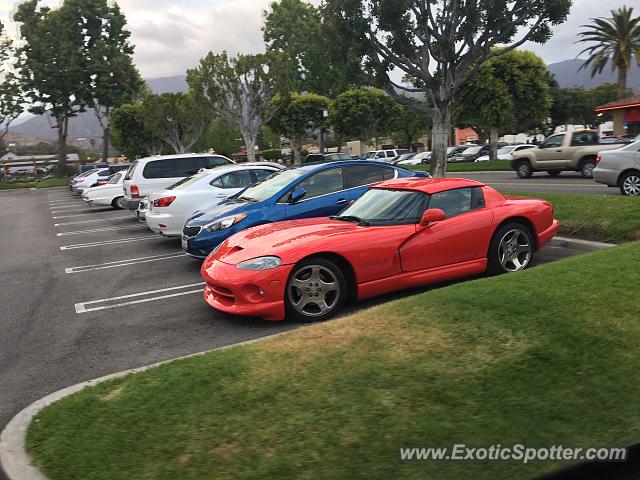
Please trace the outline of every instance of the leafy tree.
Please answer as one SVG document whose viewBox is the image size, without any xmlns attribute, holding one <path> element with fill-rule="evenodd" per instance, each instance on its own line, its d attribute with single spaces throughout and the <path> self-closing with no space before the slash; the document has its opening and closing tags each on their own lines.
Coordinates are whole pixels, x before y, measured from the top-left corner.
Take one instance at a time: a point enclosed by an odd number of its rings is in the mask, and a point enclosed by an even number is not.
<svg viewBox="0 0 640 480">
<path fill-rule="evenodd" d="M 507 53 L 528 41 L 543 43 L 551 36 L 551 27 L 564 21 L 569 11 L 571 0 L 531 0 L 527 1 L 497 0 L 491 2 L 435 0 L 325 0 L 325 21 L 334 23 L 339 37 L 333 40 L 341 44 L 350 44 L 355 58 L 363 58 L 363 75 L 369 84 L 381 87 L 399 102 L 415 110 L 430 115 L 433 121 L 433 159 L 430 167 L 434 176 L 444 176 L 446 169 L 446 149 L 450 132 L 452 103 L 457 90 L 471 78 L 485 61 Z M 395 83 L 389 73 L 396 68 L 412 79 L 411 86 Z M 425 93 L 430 103 L 405 95 L 401 92 Z M 500 44 L 503 48 L 493 49 Z"/>
<path fill-rule="evenodd" d="M 216 54 L 210 52 L 200 63 L 198 67 L 187 72 L 187 78 L 191 91 L 198 100 L 208 107 L 212 116 L 222 118 L 239 129 L 244 140 L 249 162 L 255 160 L 255 148 L 262 125 L 270 121 L 274 112 L 273 100 L 283 81 L 287 82 L 286 67 L 280 57 L 271 54 L 249 55 L 241 55 L 231 58 L 226 53 Z"/>
<path fill-rule="evenodd" d="M 547 70 L 543 60 L 532 52 L 513 50 L 503 55 L 496 57 L 482 64 L 475 75 L 459 89 L 456 96 L 455 111 L 458 121 L 465 125 L 489 132 L 492 146 L 491 157 L 495 160 L 499 133 L 526 131 L 544 122 L 548 117 L 552 100 L 549 94 L 549 86 L 546 79 Z"/>
<path fill-rule="evenodd" d="M 11 124 L 22 112 L 22 98 L 19 81 L 12 70 L 15 62 L 13 45 L 11 40 L 6 36 L 3 25 L 0 21 L 0 143 L 3 152 L 5 148 L 3 140 L 7 133 Z"/>
<path fill-rule="evenodd" d="M 110 123 L 111 127 L 110 132 L 111 143 L 124 155 L 131 160 L 141 157 L 153 155 L 161 154 L 166 147 L 162 137 L 156 132 L 147 127 L 145 123 L 145 106 L 141 103 L 137 104 L 130 104 L 124 105 L 113 110 L 110 117 Z"/>
<path fill-rule="evenodd" d="M 416 139 L 428 132 L 432 125 L 431 119 L 426 115 L 414 111 L 405 106 L 401 106 L 398 114 L 396 115 L 392 124 L 392 137 L 397 143 L 406 145 L 409 148 Z"/>
<path fill-rule="evenodd" d="M 578 33 L 581 38 L 579 42 L 593 43 L 579 53 L 586 53 L 590 56 L 579 69 L 590 68 L 592 77 L 602 72 L 606 65 L 610 62 L 613 71 L 618 70 L 617 90 L 618 98 L 622 98 L 626 92 L 628 71 L 631 67 L 634 55 L 638 65 L 640 65 L 640 16 L 633 17 L 633 7 L 624 6 L 616 10 L 611 10 L 611 18 L 591 18 L 593 24 L 581 26 L 586 29 Z"/>
<path fill-rule="evenodd" d="M 401 114 L 400 105 L 382 91 L 377 89 L 358 88 L 349 90 L 339 95 L 333 103 L 330 112 L 330 121 L 337 133 L 348 137 L 354 137 L 362 142 L 360 155 L 364 155 L 362 144 L 366 144 L 371 138 L 376 138 L 381 135 L 390 133 L 391 127 L 396 117 Z"/>
<path fill-rule="evenodd" d="M 203 134 L 209 123 L 209 119 L 205 108 L 192 94 L 181 93 L 166 93 L 159 95 L 150 94 L 144 98 L 142 113 L 142 120 L 147 130 L 152 131 L 158 136 L 177 153 L 189 152 Z"/>
<path fill-rule="evenodd" d="M 263 12 L 265 20 L 263 28 L 263 37 L 268 50 L 285 55 L 291 66 L 296 89 L 300 91 L 313 92 L 323 95 L 334 97 L 351 86 L 353 82 L 348 81 L 344 62 L 334 61 L 336 46 L 318 8 L 302 0 L 281 0 L 271 2 L 269 10 Z"/>
<path fill-rule="evenodd" d="M 27 0 L 19 5 L 13 19 L 20 24 L 20 30 L 24 45 L 18 49 L 18 58 L 17 67 L 25 96 L 30 105 L 29 112 L 36 114 L 47 114 L 58 134 L 58 158 L 60 163 L 66 163 L 69 118 L 84 110 L 87 95 L 86 74 L 86 62 L 80 47 L 84 40 L 83 32 L 78 23 L 72 8 L 67 8 L 65 3 L 60 8 L 53 10 L 47 7 L 39 7 L 38 0 Z"/>
<path fill-rule="evenodd" d="M 101 0 L 65 0 L 64 8 L 72 10 L 77 23 L 83 31 L 83 42 L 80 46 L 86 67 L 86 95 L 85 102 L 92 107 L 103 130 L 103 145 L 102 160 L 106 162 L 109 152 L 109 119 L 113 109 L 136 100 L 142 95 L 145 85 L 133 63 L 132 56 L 135 48 L 129 43 L 130 32 L 126 30 L 126 20 L 117 4 Z"/>
<path fill-rule="evenodd" d="M 241 150 L 243 143 L 240 131 L 236 128 L 221 118 L 215 118 L 210 123 L 206 130 L 194 147 L 194 151 L 205 151 L 210 149 L 222 155 L 229 156 Z"/>
<path fill-rule="evenodd" d="M 299 165 L 302 163 L 302 145 L 304 138 L 312 134 L 315 130 L 324 128 L 328 125 L 328 121 L 323 112 L 328 111 L 331 101 L 326 97 L 312 93 L 308 94 L 302 94 L 294 93 L 290 97 L 280 98 L 278 107 L 271 123 L 273 129 L 293 139 L 295 144 L 294 164 Z"/>
</svg>

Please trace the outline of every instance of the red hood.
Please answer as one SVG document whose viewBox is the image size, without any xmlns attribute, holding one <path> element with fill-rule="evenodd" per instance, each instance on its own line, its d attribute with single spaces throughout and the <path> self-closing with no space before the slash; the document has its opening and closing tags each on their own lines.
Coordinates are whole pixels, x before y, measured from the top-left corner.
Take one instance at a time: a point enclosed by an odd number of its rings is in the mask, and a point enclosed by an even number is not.
<svg viewBox="0 0 640 480">
<path fill-rule="evenodd" d="M 349 232 L 355 232 L 361 228 L 354 223 L 332 220 L 328 218 L 313 218 L 281 222 L 254 227 L 237 233 L 224 242 L 214 256 L 215 259 L 231 264 L 236 264 L 245 260 L 270 255 L 280 256 L 284 264 L 297 261 L 289 259 L 287 253 L 292 251 L 296 247 L 311 243 L 322 243 L 336 235 L 344 235 Z M 343 236 L 340 241 L 346 240 Z"/>
</svg>

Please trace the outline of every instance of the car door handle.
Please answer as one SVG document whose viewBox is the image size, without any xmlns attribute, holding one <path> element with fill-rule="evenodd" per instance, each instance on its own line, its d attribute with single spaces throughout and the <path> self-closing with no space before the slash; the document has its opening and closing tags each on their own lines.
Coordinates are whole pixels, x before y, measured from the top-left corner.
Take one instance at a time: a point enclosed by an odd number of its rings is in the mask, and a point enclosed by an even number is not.
<svg viewBox="0 0 640 480">
<path fill-rule="evenodd" d="M 348 203 L 348 200 L 346 199 L 339 199 L 336 203 L 336 205 L 343 205 Z"/>
<path fill-rule="evenodd" d="M 555 151 L 558 153 L 562 153 L 564 151 L 560 149 L 559 149 Z"/>
</svg>

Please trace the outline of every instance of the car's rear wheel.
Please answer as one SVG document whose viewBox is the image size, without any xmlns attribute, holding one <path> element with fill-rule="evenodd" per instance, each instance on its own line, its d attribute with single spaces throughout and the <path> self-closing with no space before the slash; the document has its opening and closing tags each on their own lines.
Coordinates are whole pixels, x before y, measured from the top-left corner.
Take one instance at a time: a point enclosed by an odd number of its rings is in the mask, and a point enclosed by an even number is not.
<svg viewBox="0 0 640 480">
<path fill-rule="evenodd" d="M 553 170 L 546 172 L 551 176 L 556 176 L 560 175 L 561 171 L 559 170 Z"/>
<path fill-rule="evenodd" d="M 628 196 L 640 196 L 640 173 L 636 172 L 627 172 L 621 177 L 620 182 L 620 190 L 623 195 Z"/>
<path fill-rule="evenodd" d="M 125 208 L 124 203 L 124 198 L 123 196 L 115 198 L 112 202 L 112 206 L 114 209 L 121 210 Z"/>
<path fill-rule="evenodd" d="M 596 167 L 595 158 L 588 158 L 581 161 L 580 167 L 580 172 L 583 177 L 589 179 L 593 179 L 593 172 Z"/>
<path fill-rule="evenodd" d="M 517 168 L 516 170 L 518 177 L 523 178 L 529 178 L 531 177 L 533 172 L 530 163 L 527 161 L 521 161 L 517 164 Z"/>
<path fill-rule="evenodd" d="M 520 223 L 514 222 L 510 222 L 505 224 L 498 228 L 493 237 L 490 246 L 488 257 L 489 264 L 488 271 L 491 274 L 496 274 L 516 272 L 524 269 L 531 263 L 534 253 L 534 244 L 533 237 L 528 227 Z"/>
<path fill-rule="evenodd" d="M 296 265 L 287 283 L 285 294 L 285 304 L 289 315 L 299 321 L 306 322 L 323 321 L 335 314 L 346 301 L 347 293 L 347 287 L 344 274 L 336 264 L 328 259 L 315 257 L 303 261 Z"/>
</svg>

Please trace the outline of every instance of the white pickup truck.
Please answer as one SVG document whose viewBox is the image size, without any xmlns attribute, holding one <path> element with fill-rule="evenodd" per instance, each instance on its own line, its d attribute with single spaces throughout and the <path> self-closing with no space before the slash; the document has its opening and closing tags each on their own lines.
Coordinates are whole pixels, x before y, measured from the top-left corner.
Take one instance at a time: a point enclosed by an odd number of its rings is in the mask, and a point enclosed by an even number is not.
<svg viewBox="0 0 640 480">
<path fill-rule="evenodd" d="M 520 178 L 529 178 L 534 172 L 545 171 L 552 175 L 557 175 L 563 171 L 573 171 L 580 172 L 584 178 L 593 178 L 593 171 L 596 166 L 596 158 L 599 152 L 619 148 L 622 144 L 609 143 L 605 144 L 599 143 L 599 137 L 597 132 L 588 130 L 561 133 L 549 136 L 538 147 L 514 153 L 511 163 L 512 168 Z"/>
</svg>

